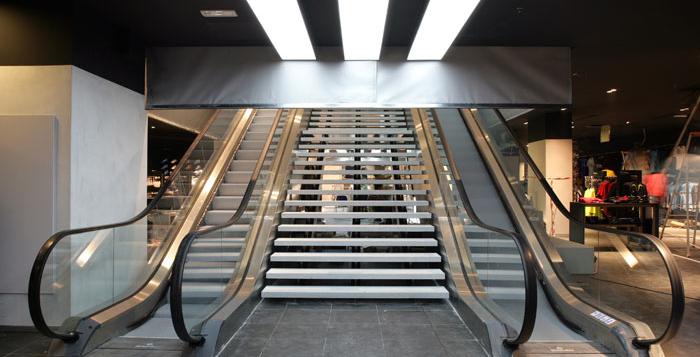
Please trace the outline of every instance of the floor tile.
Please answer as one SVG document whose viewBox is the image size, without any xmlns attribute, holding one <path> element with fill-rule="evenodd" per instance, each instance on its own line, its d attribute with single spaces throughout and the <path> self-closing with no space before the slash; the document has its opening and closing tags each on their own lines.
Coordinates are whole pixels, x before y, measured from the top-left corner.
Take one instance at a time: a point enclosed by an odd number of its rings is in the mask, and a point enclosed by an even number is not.
<svg viewBox="0 0 700 357">
<path fill-rule="evenodd" d="M 328 325 L 324 324 L 279 324 L 276 328 L 272 337 L 276 339 L 306 339 L 317 338 L 322 339 L 326 337 Z"/>
<path fill-rule="evenodd" d="M 339 337 L 327 338 L 325 342 L 324 355 L 331 357 L 381 357 L 385 356 L 382 339 L 378 337 L 374 338 L 359 338 L 351 336 L 345 336 L 343 337 Z"/>
<path fill-rule="evenodd" d="M 326 309 L 287 309 L 280 320 L 280 324 L 328 324 L 330 321 L 330 315 L 331 313 L 330 308 Z"/>
<path fill-rule="evenodd" d="M 378 314 L 376 310 L 341 310 L 333 309 L 331 315 L 331 323 L 379 323 L 379 319 Z"/>
<path fill-rule="evenodd" d="M 281 338 L 283 339 L 273 338 L 268 343 L 262 353 L 261 357 L 314 357 L 323 355 L 324 343 L 324 338 L 293 339 Z"/>
<path fill-rule="evenodd" d="M 332 323 L 329 327 L 326 336 L 329 338 L 337 338 L 344 337 L 363 338 L 367 339 L 380 338 L 382 336 L 379 324 L 365 324 L 343 323 Z"/>
<path fill-rule="evenodd" d="M 463 325 L 462 320 L 456 314 L 454 311 L 449 311 L 445 310 L 439 311 L 435 311 L 431 310 L 425 312 L 429 319 L 432 325 Z"/>
<path fill-rule="evenodd" d="M 421 311 L 381 311 L 380 323 L 385 324 L 430 324 L 430 320 L 427 315 L 425 311 L 419 310 Z"/>
<path fill-rule="evenodd" d="M 230 342 L 222 352 L 222 355 L 228 356 L 245 357 L 256 357 L 260 355 L 265 347 L 269 340 L 264 338 L 236 338 Z"/>
</svg>

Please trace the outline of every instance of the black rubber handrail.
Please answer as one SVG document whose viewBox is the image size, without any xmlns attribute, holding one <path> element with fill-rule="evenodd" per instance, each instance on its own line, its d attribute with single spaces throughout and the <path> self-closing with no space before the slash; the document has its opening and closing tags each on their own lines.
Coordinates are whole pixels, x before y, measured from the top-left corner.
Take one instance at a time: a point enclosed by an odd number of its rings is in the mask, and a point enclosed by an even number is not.
<svg viewBox="0 0 700 357">
<path fill-rule="evenodd" d="M 170 290 L 169 294 L 171 317 L 174 329 L 177 335 L 180 339 L 193 345 L 201 345 L 205 340 L 204 336 L 198 335 L 193 336 L 187 328 L 184 316 L 182 297 L 182 286 L 185 266 L 190 249 L 197 237 L 228 227 L 234 224 L 241 218 L 249 203 L 261 172 L 280 120 L 282 111 L 278 110 L 265 143 L 240 203 L 238 207 L 230 219 L 224 223 L 217 225 L 195 230 L 187 234 L 180 243 L 173 265 Z"/>
<path fill-rule="evenodd" d="M 518 348 L 516 347 L 528 341 L 534 330 L 536 318 L 537 304 L 537 273 L 536 269 L 537 263 L 534 256 L 534 252 L 529 242 L 521 234 L 490 225 L 482 221 L 474 209 L 466 192 L 459 170 L 454 161 L 450 149 L 445 145 L 443 145 L 444 149 L 449 165 L 452 169 L 452 175 L 464 208 L 472 223 L 486 230 L 510 237 L 515 243 L 523 262 L 525 293 L 525 305 L 522 324 L 517 337 L 505 339 L 504 342 L 507 346 Z M 444 132 L 438 119 L 435 111 L 433 109 L 433 121 L 440 137 L 445 140 Z"/>
<path fill-rule="evenodd" d="M 30 314 L 33 323 L 39 332 L 48 337 L 59 339 L 68 343 L 77 341 L 79 337 L 75 331 L 71 331 L 66 333 L 57 332 L 51 329 L 46 322 L 41 307 L 41 282 L 46 264 L 53 250 L 61 240 L 68 236 L 78 234 L 125 226 L 135 223 L 148 215 L 157 205 L 192 154 L 218 116 L 219 112 L 218 109 L 209 119 L 167 179 L 162 184 L 158 192 L 151 201 L 140 213 L 129 219 L 121 222 L 75 229 L 71 229 L 60 231 L 52 235 L 41 247 L 36 257 L 31 270 L 28 291 L 28 302 Z"/>
<path fill-rule="evenodd" d="M 500 121 L 500 123 L 507 131 L 513 140 L 518 149 L 521 156 L 527 163 L 549 197 L 557 208 L 568 220 L 576 222 L 588 229 L 619 235 L 629 235 L 650 242 L 658 251 L 667 269 L 671 285 L 671 291 L 672 301 L 670 318 L 665 330 L 661 335 L 655 338 L 643 339 L 635 336 L 633 343 L 637 346 L 642 347 L 646 347 L 666 341 L 672 338 L 677 332 L 681 326 L 685 305 L 684 287 L 681 274 L 673 257 L 672 253 L 667 246 L 656 237 L 650 234 L 627 231 L 622 231 L 612 228 L 594 225 L 588 223 L 584 221 L 580 221 L 574 216 L 570 212 L 560 200 L 528 153 L 512 130 L 508 125 L 506 120 L 498 109 L 493 109 Z"/>
</svg>

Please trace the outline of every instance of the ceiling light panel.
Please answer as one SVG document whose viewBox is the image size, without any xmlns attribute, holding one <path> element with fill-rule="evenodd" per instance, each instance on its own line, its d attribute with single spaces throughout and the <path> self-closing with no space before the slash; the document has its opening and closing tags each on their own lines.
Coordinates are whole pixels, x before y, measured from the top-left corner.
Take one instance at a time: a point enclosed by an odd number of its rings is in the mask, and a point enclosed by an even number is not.
<svg viewBox="0 0 700 357">
<path fill-rule="evenodd" d="M 379 60 L 382 45 L 389 0 L 338 0 L 341 29 L 344 56 L 345 60 Z"/>
<path fill-rule="evenodd" d="M 409 53 L 408 60 L 441 60 L 460 32 L 481 0 L 430 0 Z"/>
<path fill-rule="evenodd" d="M 258 19 L 277 52 L 283 60 L 315 60 L 316 58 L 297 0 L 246 0 Z"/>
</svg>

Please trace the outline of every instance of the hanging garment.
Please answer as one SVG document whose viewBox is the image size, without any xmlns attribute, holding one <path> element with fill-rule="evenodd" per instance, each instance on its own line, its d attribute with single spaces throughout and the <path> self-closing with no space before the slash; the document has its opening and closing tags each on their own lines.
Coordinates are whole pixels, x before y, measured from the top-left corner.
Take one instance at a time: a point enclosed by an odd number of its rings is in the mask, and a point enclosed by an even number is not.
<svg viewBox="0 0 700 357">
<path fill-rule="evenodd" d="M 667 178 L 666 174 L 660 172 L 649 174 L 644 176 L 642 181 L 646 185 L 646 189 L 649 196 L 661 198 L 665 197 L 667 192 Z"/>
<path fill-rule="evenodd" d="M 588 217 L 598 217 L 600 214 L 600 209 L 597 207 L 585 207 L 585 216 Z M 596 198 L 596 192 L 595 188 L 591 187 L 586 190 L 584 194 L 584 198 L 590 199 L 592 200 L 588 202 L 595 202 Z"/>
<path fill-rule="evenodd" d="M 633 170 L 650 171 L 650 161 L 649 152 L 646 150 L 632 150 L 628 151 L 621 151 L 623 161 L 622 170 Z"/>
<path fill-rule="evenodd" d="M 611 182 L 606 180 L 601 183 L 599 187 L 597 192 L 597 196 L 603 200 L 607 200 L 611 187 Z"/>
</svg>

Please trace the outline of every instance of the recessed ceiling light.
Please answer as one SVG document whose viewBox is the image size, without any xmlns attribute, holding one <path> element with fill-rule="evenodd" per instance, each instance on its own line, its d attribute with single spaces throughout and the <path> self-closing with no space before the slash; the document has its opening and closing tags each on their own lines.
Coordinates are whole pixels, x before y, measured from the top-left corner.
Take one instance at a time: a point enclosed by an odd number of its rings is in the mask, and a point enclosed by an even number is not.
<svg viewBox="0 0 700 357">
<path fill-rule="evenodd" d="M 284 60 L 315 60 L 316 58 L 297 0 L 278 0 L 274 1 L 264 0 L 246 0 L 255 14 L 280 57 Z"/>
<path fill-rule="evenodd" d="M 408 60 L 441 60 L 470 17 L 480 1 L 478 0 L 430 0 L 422 19 L 417 33 L 412 45 L 408 56 Z"/>
<path fill-rule="evenodd" d="M 345 60 L 379 60 L 382 45 L 389 0 L 338 0 L 343 49 Z"/>
<path fill-rule="evenodd" d="M 617 92 L 617 89 L 616 88 L 612 88 L 606 91 L 607 94 L 611 94 Z"/>
<path fill-rule="evenodd" d="M 524 121 L 524 125 L 528 125 L 528 124 L 527 120 L 525 123 Z"/>
<path fill-rule="evenodd" d="M 563 107 L 559 110 L 564 111 L 568 110 L 567 109 L 566 107 Z"/>
<path fill-rule="evenodd" d="M 685 118 L 688 116 L 684 114 L 675 114 L 677 115 L 673 115 L 673 117 L 678 118 Z"/>
<path fill-rule="evenodd" d="M 200 13 L 203 17 L 208 18 L 231 18 L 238 17 L 237 11 L 233 10 L 200 10 Z"/>
<path fill-rule="evenodd" d="M 630 121 L 626 121 L 625 124 L 628 125 L 630 124 Z"/>
<path fill-rule="evenodd" d="M 680 111 L 683 112 L 690 110 L 689 109 L 689 107 L 684 107 L 686 108 L 681 108 Z"/>
<path fill-rule="evenodd" d="M 573 125 L 570 127 L 573 129 L 576 127 Z"/>
<path fill-rule="evenodd" d="M 151 129 L 155 129 L 156 127 L 155 126 L 151 126 Z"/>
</svg>

